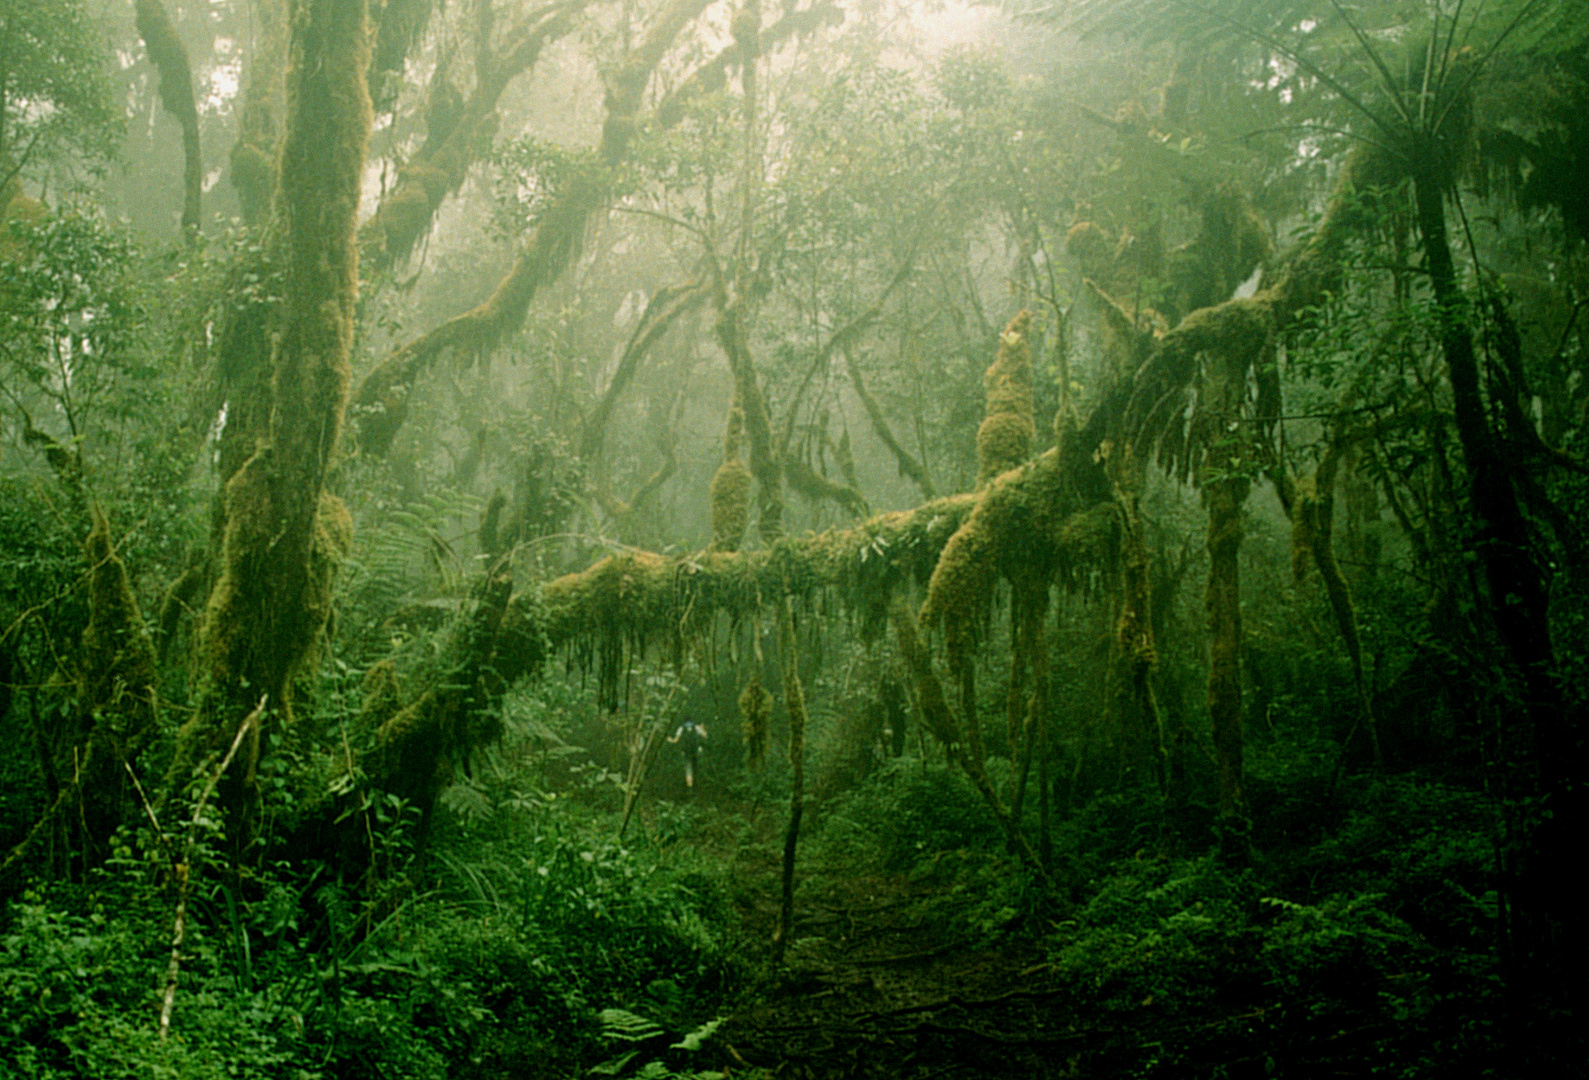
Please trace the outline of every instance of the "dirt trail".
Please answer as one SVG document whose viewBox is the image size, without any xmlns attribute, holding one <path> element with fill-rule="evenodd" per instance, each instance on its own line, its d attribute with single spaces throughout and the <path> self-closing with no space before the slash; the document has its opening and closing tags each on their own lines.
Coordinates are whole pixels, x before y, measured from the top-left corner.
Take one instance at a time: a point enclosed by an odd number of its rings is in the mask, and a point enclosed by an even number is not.
<svg viewBox="0 0 1589 1080">
<path fill-rule="evenodd" d="M 1068 1023 L 1064 988 L 1054 984 L 1041 957 L 1014 943 L 994 949 L 977 947 L 965 916 L 978 898 L 971 894 L 923 891 L 905 880 L 868 877 L 833 883 L 824 902 L 807 905 L 788 949 L 786 978 L 766 1000 L 731 1017 L 719 1033 L 735 1065 L 761 1067 L 795 1080 L 881 1077 L 916 1080 L 939 1077 L 1072 1077 L 1082 1040 L 1091 1036 Z"/>
</svg>

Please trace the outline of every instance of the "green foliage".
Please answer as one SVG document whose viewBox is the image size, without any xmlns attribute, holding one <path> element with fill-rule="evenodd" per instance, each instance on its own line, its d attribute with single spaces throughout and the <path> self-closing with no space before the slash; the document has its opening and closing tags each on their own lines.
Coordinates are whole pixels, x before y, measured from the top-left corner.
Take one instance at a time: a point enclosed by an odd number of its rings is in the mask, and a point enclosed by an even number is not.
<svg viewBox="0 0 1589 1080">
<path fill-rule="evenodd" d="M 1397 1076 L 1441 1076 L 1466 1054 L 1484 1060 L 1498 1048 L 1486 1033 L 1486 1012 L 1496 1007 L 1495 896 L 1483 890 L 1492 873 L 1493 849 L 1485 839 L 1484 806 L 1473 794 L 1426 781 L 1371 782 L 1351 796 L 1352 806 L 1339 832 L 1315 844 L 1280 849 L 1249 871 L 1231 871 L 1211 856 L 1186 861 L 1141 855 L 1112 863 L 1088 884 L 1086 901 L 1043 940 L 1058 979 L 1075 990 L 1077 1005 L 1104 1023 L 1128 1023 L 1144 1032 L 1138 1046 L 1110 1051 L 1112 1067 L 1145 1072 L 1168 1068 L 1197 1070 L 1257 1050 L 1289 1069 L 1317 1067 L 1337 1053 L 1396 1064 Z M 1341 1047 L 1330 1046 L 1336 1032 L 1351 1034 Z"/>
<path fill-rule="evenodd" d="M 14 396 L 26 388 L 52 401 L 63 412 L 68 430 L 59 437 L 66 444 L 88 435 L 96 407 L 115 390 L 118 377 L 150 375 L 148 369 L 135 366 L 129 348 L 141 318 L 130 286 L 136 253 L 128 238 L 96 217 L 68 212 L 48 215 L 38 222 L 11 220 L 0 225 L 8 255 L 0 258 L 0 358 Z"/>
<path fill-rule="evenodd" d="M 108 56 L 84 0 L 9 0 L 0 14 L 0 140 L 0 189 L 4 189 L 19 171 L 37 169 L 66 153 L 77 153 L 94 164 L 110 159 L 123 124 L 107 78 Z"/>
</svg>

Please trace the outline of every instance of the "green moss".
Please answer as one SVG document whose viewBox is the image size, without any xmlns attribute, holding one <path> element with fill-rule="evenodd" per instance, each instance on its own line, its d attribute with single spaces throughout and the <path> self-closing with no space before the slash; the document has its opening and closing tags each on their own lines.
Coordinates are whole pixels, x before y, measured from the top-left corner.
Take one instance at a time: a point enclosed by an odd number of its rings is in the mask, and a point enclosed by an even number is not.
<svg viewBox="0 0 1589 1080">
<path fill-rule="evenodd" d="M 771 693 L 762 686 L 759 676 L 754 674 L 739 696 L 738 700 L 748 764 L 752 768 L 760 768 L 764 762 L 774 701 Z"/>
<path fill-rule="evenodd" d="M 712 530 L 712 550 L 722 552 L 737 551 L 749 522 L 750 500 L 753 477 L 747 466 L 738 457 L 725 460 L 713 476 L 709 490 Z"/>
<path fill-rule="evenodd" d="M 1023 310 L 1013 317 L 1001 335 L 998 357 L 985 374 L 986 416 L 977 434 L 979 465 L 978 483 L 981 487 L 998 475 L 1021 464 L 1030 457 L 1035 436 L 1030 344 L 1028 334 L 1032 317 L 1031 312 Z"/>
</svg>

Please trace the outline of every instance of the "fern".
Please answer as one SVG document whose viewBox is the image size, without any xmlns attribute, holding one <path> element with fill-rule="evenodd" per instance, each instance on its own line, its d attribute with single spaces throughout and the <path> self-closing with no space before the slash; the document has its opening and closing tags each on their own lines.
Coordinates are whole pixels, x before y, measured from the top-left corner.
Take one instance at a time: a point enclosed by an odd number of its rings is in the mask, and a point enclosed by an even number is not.
<svg viewBox="0 0 1589 1080">
<path fill-rule="evenodd" d="M 652 1021 L 623 1009 L 607 1008 L 599 1013 L 603 1039 L 609 1042 L 642 1043 L 664 1035 L 664 1028 Z"/>
</svg>

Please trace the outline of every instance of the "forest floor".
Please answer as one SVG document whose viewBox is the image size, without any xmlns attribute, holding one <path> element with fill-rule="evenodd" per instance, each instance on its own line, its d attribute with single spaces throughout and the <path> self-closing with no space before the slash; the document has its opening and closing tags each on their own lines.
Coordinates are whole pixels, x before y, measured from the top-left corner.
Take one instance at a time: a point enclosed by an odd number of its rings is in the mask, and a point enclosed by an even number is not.
<svg viewBox="0 0 1589 1080">
<path fill-rule="evenodd" d="M 1366 785 L 1334 825 L 1256 856 L 1252 867 L 1236 870 L 1195 852 L 1164 856 L 1121 803 L 1071 818 L 1060 886 L 1038 887 L 987 829 L 970 828 L 966 793 L 944 776 L 902 774 L 810 814 L 800 848 L 794 930 L 780 965 L 773 962 L 782 813 L 724 797 L 692 808 L 691 844 L 727 869 L 733 908 L 726 914 L 748 977 L 728 997 L 706 1051 L 689 1062 L 734 1077 L 828 1080 L 1113 1076 L 1431 1075 L 1433 1062 L 1489 1052 L 1487 962 L 1479 942 L 1450 940 L 1452 881 L 1478 889 L 1481 853 L 1459 823 L 1475 809 L 1461 793 L 1408 780 Z M 1318 816 L 1317 802 L 1304 791 L 1291 800 L 1301 820 Z"/>
<path fill-rule="evenodd" d="M 1033 914 L 989 906 L 987 891 L 969 888 L 965 872 L 972 863 L 980 875 L 1016 870 L 1000 855 L 942 852 L 942 871 L 881 872 L 853 853 L 824 842 L 821 823 L 812 821 L 801 848 L 794 930 L 780 966 L 773 967 L 770 944 L 777 921 L 776 817 L 722 798 L 708 811 L 721 833 L 715 847 L 740 883 L 735 904 L 743 952 L 756 956 L 767 975 L 726 1018 L 712 1041 L 723 1074 L 771 1076 L 796 1080 L 884 1077 L 912 1080 L 957 1076 L 1058 1077 L 1076 1075 L 1076 1046 L 1097 1036 L 1069 1021 L 1060 1003 L 1071 994 L 1022 923 Z M 729 823 L 736 819 L 751 825 L 731 842 Z"/>
<path fill-rule="evenodd" d="M 1051 1007 L 1067 990 L 1054 983 L 1049 966 L 1031 945 L 1015 937 L 992 949 L 966 941 L 963 917 L 976 898 L 955 891 L 927 890 L 903 877 L 861 875 L 820 881 L 822 898 L 797 917 L 795 936 L 785 957 L 786 970 L 767 998 L 732 1015 L 719 1033 L 735 1061 L 793 1078 L 868 1077 L 929 1078 L 955 1074 L 1013 1076 L 1065 1075 L 1064 1050 L 1086 1037 Z"/>
</svg>

